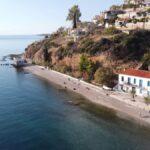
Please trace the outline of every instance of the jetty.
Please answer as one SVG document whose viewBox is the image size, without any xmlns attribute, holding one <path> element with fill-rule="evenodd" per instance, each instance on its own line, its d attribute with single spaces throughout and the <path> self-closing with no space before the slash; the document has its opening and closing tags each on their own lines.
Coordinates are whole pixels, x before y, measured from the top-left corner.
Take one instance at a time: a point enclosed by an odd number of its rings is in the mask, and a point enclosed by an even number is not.
<svg viewBox="0 0 150 150">
<path fill-rule="evenodd" d="M 0 63 L 0 66 L 10 66 L 14 64 L 11 63 Z"/>
</svg>

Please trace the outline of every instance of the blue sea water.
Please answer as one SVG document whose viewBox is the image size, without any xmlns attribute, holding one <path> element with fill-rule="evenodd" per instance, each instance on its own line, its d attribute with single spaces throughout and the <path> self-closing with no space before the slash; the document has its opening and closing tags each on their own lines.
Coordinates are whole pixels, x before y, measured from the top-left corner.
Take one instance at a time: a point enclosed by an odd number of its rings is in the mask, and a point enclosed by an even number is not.
<svg viewBox="0 0 150 150">
<path fill-rule="evenodd" d="M 5 36 L 0 36 L 0 58 L 5 55 L 12 54 L 18 54 L 22 53 L 27 46 L 28 45 L 35 41 L 37 41 L 43 38 L 44 37 L 40 36 L 32 35 L 33 36 L 28 35 L 20 36 L 22 35 L 9 36 L 3 35 Z"/>
<path fill-rule="evenodd" d="M 91 110 L 92 105 L 87 105 L 84 99 L 77 95 L 61 89 L 60 87 L 50 84 L 46 81 L 26 72 L 22 70 L 16 70 L 12 67 L 8 66 L 0 66 L 0 150 L 150 150 L 150 130 L 139 125 L 113 117 L 108 117 L 110 114 L 98 113 Z M 35 36 L 11 36 L 7 37 L 0 37 L 0 56 L 3 56 L 7 54 L 18 53 L 22 53 L 27 45 L 34 41 L 42 39 L 41 37 Z M 82 101 L 82 106 L 76 106 L 69 103 L 71 101 L 78 101 Z"/>
</svg>

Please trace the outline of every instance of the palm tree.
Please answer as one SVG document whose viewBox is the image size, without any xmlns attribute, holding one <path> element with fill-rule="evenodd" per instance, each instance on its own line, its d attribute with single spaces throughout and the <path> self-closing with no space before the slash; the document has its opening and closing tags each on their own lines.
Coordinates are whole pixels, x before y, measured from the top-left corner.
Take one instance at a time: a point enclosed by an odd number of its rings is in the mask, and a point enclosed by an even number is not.
<svg viewBox="0 0 150 150">
<path fill-rule="evenodd" d="M 79 8 L 78 5 L 74 5 L 69 11 L 69 13 L 67 17 L 67 21 L 68 20 L 73 22 L 73 29 L 76 29 L 77 27 L 77 23 L 80 22 L 81 13 Z"/>
</svg>

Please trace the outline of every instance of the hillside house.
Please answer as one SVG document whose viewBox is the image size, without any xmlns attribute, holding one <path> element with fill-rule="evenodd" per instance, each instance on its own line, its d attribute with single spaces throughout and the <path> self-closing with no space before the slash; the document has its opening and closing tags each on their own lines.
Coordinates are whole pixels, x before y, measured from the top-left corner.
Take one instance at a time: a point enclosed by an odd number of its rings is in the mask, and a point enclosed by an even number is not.
<svg viewBox="0 0 150 150">
<path fill-rule="evenodd" d="M 124 13 L 122 10 L 108 10 L 110 11 L 105 11 L 104 14 L 104 16 L 105 28 L 108 28 L 115 24 L 115 21 L 117 17 L 117 15 Z"/>
<path fill-rule="evenodd" d="M 82 36 L 86 35 L 88 33 L 88 29 L 86 28 L 78 28 L 76 29 L 68 29 L 68 38 L 69 38 L 75 41 L 75 42 Z"/>
<path fill-rule="evenodd" d="M 136 95 L 144 97 L 150 96 L 150 71 L 139 70 L 131 69 L 126 69 L 128 70 L 121 71 L 119 74 L 118 83 L 118 87 L 119 91 L 122 91 L 130 93 L 130 92 L 134 90 L 136 93 Z"/>
<path fill-rule="evenodd" d="M 137 28 L 146 29 L 150 29 L 150 14 L 145 7 L 141 7 L 143 8 L 137 8 L 136 10 L 132 8 L 129 9 L 125 9 L 123 14 L 118 14 L 115 23 L 116 28 L 120 28 L 121 30 L 123 24 L 128 30 L 133 30 Z"/>
<path fill-rule="evenodd" d="M 144 3 L 145 8 L 146 7 L 150 7 L 150 0 L 145 0 Z"/>
<path fill-rule="evenodd" d="M 127 4 L 132 4 L 136 5 L 144 3 L 146 0 L 124 0 L 124 3 Z"/>
</svg>

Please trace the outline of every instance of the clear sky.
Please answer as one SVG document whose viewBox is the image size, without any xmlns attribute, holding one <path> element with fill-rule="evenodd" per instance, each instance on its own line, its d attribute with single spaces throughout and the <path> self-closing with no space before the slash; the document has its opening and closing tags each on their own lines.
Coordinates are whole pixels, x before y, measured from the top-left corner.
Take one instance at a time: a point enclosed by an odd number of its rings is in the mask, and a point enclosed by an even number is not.
<svg viewBox="0 0 150 150">
<path fill-rule="evenodd" d="M 68 10 L 72 5 L 77 4 L 78 4 L 80 8 L 82 13 L 82 17 L 81 20 L 85 20 L 89 21 L 90 20 L 101 11 L 106 9 L 113 4 L 118 4 L 122 2 L 124 0 L 0 0 L 0 35 L 4 35 L 23 34 L 32 34 L 47 33 L 51 33 L 51 32 L 56 30 L 58 27 L 68 25 L 70 24 L 70 22 L 66 22 L 66 18 L 68 11 Z"/>
</svg>

